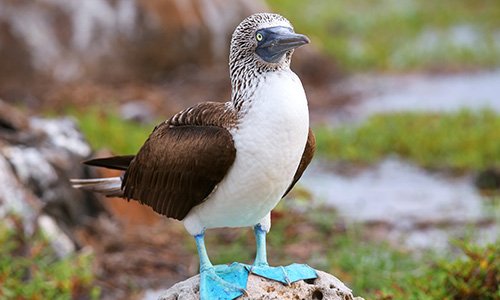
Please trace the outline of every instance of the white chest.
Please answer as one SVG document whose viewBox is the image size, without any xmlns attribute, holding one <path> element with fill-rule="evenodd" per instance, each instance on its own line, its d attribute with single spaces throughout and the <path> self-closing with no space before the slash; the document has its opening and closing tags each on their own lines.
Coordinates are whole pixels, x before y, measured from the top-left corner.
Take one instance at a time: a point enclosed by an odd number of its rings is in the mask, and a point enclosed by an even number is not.
<svg viewBox="0 0 500 300">
<path fill-rule="evenodd" d="M 304 150 L 307 138 L 309 125 L 309 117 L 306 97 L 300 80 L 292 71 L 268 75 L 265 80 L 261 81 L 255 93 L 254 98 L 238 126 L 232 133 L 237 152 L 235 161 L 228 174 L 208 199 L 202 204 L 194 208 L 184 221 L 187 229 L 194 234 L 205 228 L 224 227 L 241 227 L 255 225 L 275 207 L 290 184 L 297 169 Z"/>
<path fill-rule="evenodd" d="M 249 170 L 262 172 L 256 178 L 252 178 L 250 182 L 269 182 L 285 180 L 284 170 L 290 172 L 290 167 L 293 177 L 304 150 L 309 126 L 309 118 L 306 97 L 301 83 L 297 76 L 290 71 L 290 73 L 280 74 L 274 74 L 261 83 L 261 87 L 258 89 L 247 113 L 233 135 L 238 156 Z M 242 172 L 243 174 L 248 173 L 250 177 L 255 175 L 251 172 Z"/>
</svg>

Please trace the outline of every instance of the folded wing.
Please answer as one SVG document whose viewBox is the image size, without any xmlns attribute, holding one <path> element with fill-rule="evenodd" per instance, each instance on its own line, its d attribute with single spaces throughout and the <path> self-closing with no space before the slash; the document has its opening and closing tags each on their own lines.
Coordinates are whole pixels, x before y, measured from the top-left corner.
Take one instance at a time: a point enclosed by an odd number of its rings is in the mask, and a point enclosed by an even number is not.
<svg viewBox="0 0 500 300">
<path fill-rule="evenodd" d="M 132 161 L 124 176 L 122 186 L 125 198 L 137 200 L 151 207 L 157 212 L 171 218 L 182 220 L 193 207 L 201 203 L 224 177 L 233 163 L 236 153 L 231 135 L 226 129 L 215 126 L 179 126 L 171 127 L 166 123 L 155 130 Z"/>
<path fill-rule="evenodd" d="M 118 156 L 91 160 L 84 163 L 90 165 L 126 171 L 121 179 L 121 187 L 118 192 L 114 184 L 112 196 L 119 196 L 128 199 L 133 199 L 151 207 L 157 212 L 168 217 L 182 220 L 193 207 L 203 202 L 210 194 L 227 173 L 235 160 L 236 152 L 231 135 L 228 130 L 236 116 L 223 103 L 207 102 L 182 111 L 156 127 L 138 153 L 134 156 Z M 77 187 L 99 192 L 99 188 L 104 185 L 103 194 L 109 194 L 109 185 L 105 179 L 90 182 L 86 180 L 74 180 L 73 184 Z"/>
</svg>

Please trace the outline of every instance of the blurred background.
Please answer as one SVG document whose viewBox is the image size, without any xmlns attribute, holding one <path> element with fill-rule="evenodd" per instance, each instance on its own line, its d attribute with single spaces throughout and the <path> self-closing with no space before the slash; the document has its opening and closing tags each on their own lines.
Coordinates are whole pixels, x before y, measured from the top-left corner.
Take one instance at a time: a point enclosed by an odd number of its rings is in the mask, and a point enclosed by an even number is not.
<svg viewBox="0 0 500 300">
<path fill-rule="evenodd" d="M 94 156 L 136 153 L 154 126 L 176 112 L 201 101 L 228 101 L 230 94 L 227 60 L 230 35 L 241 19 L 255 12 L 273 11 L 288 17 L 297 31 L 308 35 L 313 43 L 296 51 L 292 67 L 305 86 L 318 145 L 317 156 L 297 187 L 273 212 L 273 227 L 268 238 L 270 263 L 275 265 L 302 262 L 333 274 L 366 299 L 500 299 L 500 267 L 500 3 L 496 0 L 385 0 L 381 1 L 217 0 L 36 0 L 0 0 L 0 299 L 155 299 L 162 290 L 199 272 L 195 245 L 179 222 L 162 218 L 143 205 L 118 199 L 104 199 L 70 188 L 68 178 L 118 175 L 109 171 L 85 169 L 79 162 Z M 255 250 L 252 231 L 245 229 L 208 231 L 207 244 L 213 263 L 252 262 Z"/>
</svg>

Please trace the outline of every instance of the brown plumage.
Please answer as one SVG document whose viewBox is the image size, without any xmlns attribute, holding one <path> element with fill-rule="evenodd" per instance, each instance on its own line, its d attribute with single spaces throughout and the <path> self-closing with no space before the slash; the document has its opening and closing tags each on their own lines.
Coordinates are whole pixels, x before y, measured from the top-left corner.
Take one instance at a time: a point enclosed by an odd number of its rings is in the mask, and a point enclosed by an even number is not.
<svg viewBox="0 0 500 300">
<path fill-rule="evenodd" d="M 94 159 L 90 160 L 84 162 L 84 164 L 92 166 L 100 167 L 104 167 L 109 169 L 126 171 L 128 168 L 131 162 L 135 156 L 133 155 L 128 155 L 124 156 L 115 156 L 111 157 Z"/>
<path fill-rule="evenodd" d="M 203 202 L 225 176 L 235 159 L 236 153 L 231 134 L 228 129 L 236 125 L 236 115 L 225 108 L 225 104 L 216 102 L 208 102 L 198 104 L 179 113 L 156 127 L 139 151 L 136 156 L 117 156 L 86 161 L 87 165 L 116 169 L 126 171 L 123 177 L 121 189 L 123 193 L 119 196 L 128 199 L 133 199 L 153 208 L 156 212 L 171 218 L 182 220 L 192 208 Z M 312 159 L 315 149 L 315 140 L 314 135 L 310 129 L 304 153 L 293 180 L 283 197 L 289 192 L 300 178 Z M 118 196 L 116 192 L 109 196 Z"/>
<path fill-rule="evenodd" d="M 152 207 L 155 211 L 168 217 L 182 220 L 193 207 L 201 203 L 212 191 L 217 184 L 222 180 L 234 161 L 236 153 L 230 133 L 224 128 L 213 126 L 190 126 L 170 127 L 165 124 L 160 126 L 154 131 L 131 163 L 123 178 L 124 197 L 138 200 L 142 203 Z"/>
</svg>

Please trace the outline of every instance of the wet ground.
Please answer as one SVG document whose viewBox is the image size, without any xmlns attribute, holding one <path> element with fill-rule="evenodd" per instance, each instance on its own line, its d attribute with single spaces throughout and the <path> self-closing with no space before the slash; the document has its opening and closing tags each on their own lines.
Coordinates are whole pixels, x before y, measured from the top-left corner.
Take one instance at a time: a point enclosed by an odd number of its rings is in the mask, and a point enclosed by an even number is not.
<svg viewBox="0 0 500 300">
<path fill-rule="evenodd" d="M 396 241 L 401 241 L 411 248 L 445 248 L 451 238 L 461 238 L 472 235 L 479 241 L 493 241 L 500 237 L 498 210 L 496 215 L 487 205 L 488 200 L 484 198 L 474 186 L 472 174 L 460 176 L 430 172 L 395 158 L 389 158 L 372 167 L 363 169 L 348 166 L 349 172 L 331 166 L 326 162 L 316 162 L 305 174 L 302 184 L 312 192 L 316 200 L 334 206 L 344 219 L 367 224 L 376 224 L 377 230 L 383 229 L 384 233 L 381 237 Z M 417 74 L 392 76 L 386 75 L 365 75 L 355 76 L 345 81 L 343 87 L 351 90 L 360 97 L 354 104 L 342 110 L 331 112 L 328 121 L 333 125 L 359 122 L 374 114 L 399 111 L 442 112 L 450 112 L 463 109 L 478 110 L 488 108 L 500 113 L 500 70 L 496 70 L 462 74 L 432 75 Z"/>
<path fill-rule="evenodd" d="M 470 73 L 433 75 L 425 74 L 372 75 L 356 75 L 346 80 L 339 86 L 344 90 L 348 90 L 351 94 L 355 94 L 358 99 L 344 109 L 332 112 L 328 121 L 336 124 L 345 122 L 360 121 L 374 114 L 380 113 L 402 111 L 441 112 L 450 112 L 462 109 L 479 110 L 487 108 L 500 112 L 500 69 L 495 70 L 474 72 Z"/>
<path fill-rule="evenodd" d="M 376 230 L 381 236 L 395 242 L 401 242 L 410 248 L 426 248 L 441 249 L 446 247 L 450 238 L 465 238 L 473 229 L 475 238 L 480 242 L 493 241 L 500 233 L 495 215 L 487 206 L 488 200 L 482 197 L 473 184 L 473 178 L 469 175 L 456 177 L 441 173 L 432 173 L 395 158 L 389 158 L 370 168 L 357 169 L 353 168 L 347 172 L 326 162 L 313 164 L 306 172 L 301 182 L 312 193 L 316 203 L 331 205 L 337 209 L 341 217 L 351 222 L 363 223 Z"/>
</svg>

